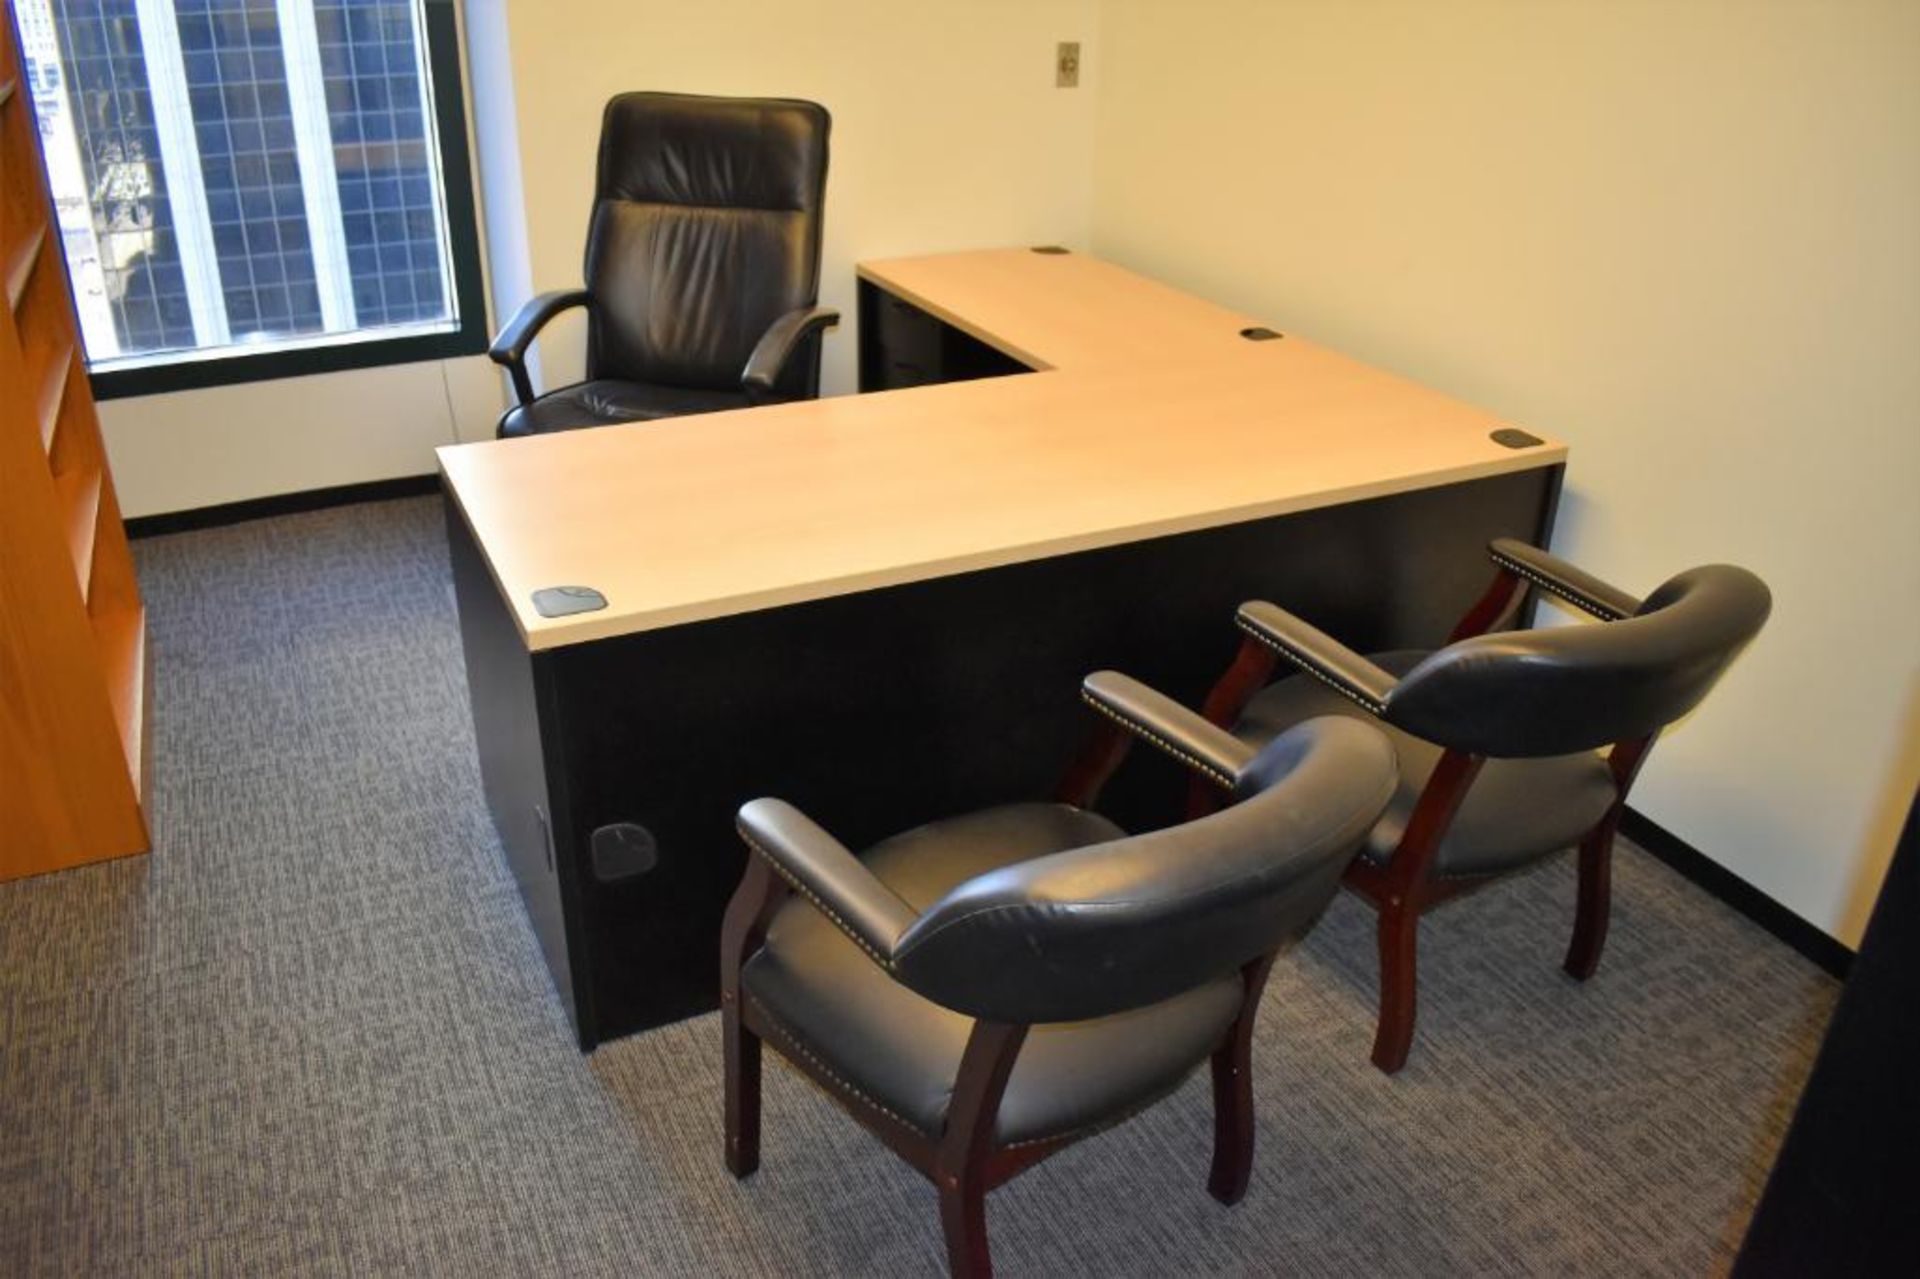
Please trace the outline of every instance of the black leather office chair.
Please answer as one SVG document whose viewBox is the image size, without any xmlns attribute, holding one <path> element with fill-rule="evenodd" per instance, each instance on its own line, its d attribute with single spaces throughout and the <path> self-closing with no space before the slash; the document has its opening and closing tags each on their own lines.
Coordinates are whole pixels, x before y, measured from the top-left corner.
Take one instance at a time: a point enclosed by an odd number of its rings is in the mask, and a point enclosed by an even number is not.
<svg viewBox="0 0 1920 1279">
<path fill-rule="evenodd" d="M 1087 678 L 1084 696 L 1110 720 L 1065 788 L 1077 802 L 1017 804 L 932 823 L 886 840 L 857 857 L 795 809 L 775 799 L 756 800 L 741 809 L 738 827 L 753 853 L 723 925 L 722 969 L 727 1167 L 742 1178 L 758 1168 L 760 1043 L 763 1038 L 936 1184 L 953 1273 L 990 1274 L 984 1215 L 985 1192 L 1070 1143 L 1121 1120 L 1175 1089 L 1200 1061 L 1211 1058 L 1216 1118 L 1210 1193 L 1230 1205 L 1246 1191 L 1254 1138 L 1248 1060 L 1252 1024 L 1265 976 L 1280 946 L 1304 934 L 1337 889 L 1342 871 L 1394 790 L 1393 751 L 1376 730 L 1333 717 L 1298 726 L 1257 752 L 1140 684 L 1106 671 Z M 1231 809 L 1186 825 L 1132 837 L 1086 808 L 1129 732 L 1149 740 L 1241 798 Z"/>
<path fill-rule="evenodd" d="M 1583 981 L 1597 966 L 1607 929 L 1611 843 L 1632 783 L 1659 732 L 1698 704 L 1766 620 L 1772 603 L 1766 585 L 1745 569 L 1723 565 L 1691 569 L 1668 580 L 1643 601 L 1525 543 L 1501 538 L 1488 547 L 1498 571 L 1491 587 L 1439 651 L 1400 651 L 1361 656 L 1270 602 L 1243 604 L 1236 618 L 1246 637 L 1237 658 L 1207 699 L 1204 716 L 1254 746 L 1309 717 L 1341 713 L 1384 724 L 1398 752 L 1400 782 L 1393 802 L 1345 876 L 1345 883 L 1379 910 L 1380 1013 L 1372 1061 L 1389 1074 L 1404 1065 L 1412 1040 L 1416 1002 L 1416 945 L 1419 916 L 1426 908 L 1574 845 L 1579 847 L 1578 905 L 1565 970 Z M 1486 634 L 1512 611 L 1529 584 L 1563 600 L 1606 623 Z M 1304 671 L 1266 687 L 1278 655 Z M 1196 789 L 1188 813 L 1206 812 L 1213 799 Z"/>
<path fill-rule="evenodd" d="M 700 413 L 817 395 L 820 332 L 838 321 L 838 312 L 816 306 L 830 122 L 825 108 L 805 101 L 630 92 L 611 99 L 604 114 L 582 289 L 548 292 L 530 299 L 497 336 L 488 355 L 510 371 L 518 402 L 498 423 L 502 437 Z M 586 380 L 536 397 L 525 364 L 526 352 L 540 329 L 558 313 L 583 305 L 588 311 Z"/>
</svg>

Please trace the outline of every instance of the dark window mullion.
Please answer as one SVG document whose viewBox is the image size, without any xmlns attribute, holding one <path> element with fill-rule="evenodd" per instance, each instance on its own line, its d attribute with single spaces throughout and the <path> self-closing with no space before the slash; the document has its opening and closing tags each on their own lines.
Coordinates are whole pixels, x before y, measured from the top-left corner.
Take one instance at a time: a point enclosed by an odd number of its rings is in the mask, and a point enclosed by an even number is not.
<svg viewBox="0 0 1920 1279">
<path fill-rule="evenodd" d="M 364 340 L 315 348 L 251 351 L 94 372 L 99 398 L 474 353 L 484 349 L 486 335 L 452 0 L 425 0 L 418 24 L 408 10 L 389 3 L 351 12 L 320 1 L 339 16 L 337 44 L 320 46 L 322 89 L 330 87 L 328 71 L 344 61 L 347 81 L 385 133 L 373 155 L 363 127 L 349 144 L 359 171 L 337 173 L 333 194 L 345 206 L 346 177 L 356 182 L 363 241 L 345 238 L 349 284 L 372 285 L 380 314 L 362 316 Z M 111 313 L 128 356 L 174 347 L 183 298 L 178 237 L 158 150 L 132 0 L 54 0 L 61 22 L 74 24 L 79 38 L 63 43 L 97 51 L 69 61 L 64 81 L 83 155 L 82 172 L 99 204 L 93 222 L 104 269 L 126 262 L 94 322 Z M 229 171 L 224 192 L 209 191 L 207 218 L 232 212 L 239 256 L 214 254 L 215 278 L 223 297 L 243 290 L 255 309 L 252 321 L 234 325 L 236 338 L 249 332 L 315 334 L 319 262 L 311 227 L 304 236 L 306 202 L 287 212 L 307 174 L 275 172 L 283 131 L 268 125 L 268 84 L 285 78 L 275 58 L 262 56 L 278 25 L 271 4 L 243 3 L 238 11 L 171 7 L 183 56 L 234 76 L 247 93 L 223 96 L 217 134 L 225 143 Z M 248 161 L 264 168 L 252 197 L 271 218 L 253 219 L 240 192 L 242 143 Z M 427 322 L 438 313 L 458 324 L 450 332 L 388 337 L 378 331 L 387 324 Z M 150 170 L 144 196 L 126 181 L 137 165 Z M 183 22 L 189 16 L 208 23 L 209 48 Z M 236 20 L 240 29 L 213 30 L 222 16 Z M 208 72 L 202 65 L 191 80 L 196 88 Z"/>
</svg>

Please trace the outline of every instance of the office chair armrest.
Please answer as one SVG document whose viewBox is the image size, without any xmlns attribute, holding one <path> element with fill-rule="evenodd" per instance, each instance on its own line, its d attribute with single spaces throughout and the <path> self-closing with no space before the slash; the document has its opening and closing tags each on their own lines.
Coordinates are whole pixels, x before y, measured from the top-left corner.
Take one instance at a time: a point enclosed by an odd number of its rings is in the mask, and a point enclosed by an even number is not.
<svg viewBox="0 0 1920 1279">
<path fill-rule="evenodd" d="M 739 812 L 736 827 L 749 848 L 767 861 L 775 871 L 882 967 L 891 968 L 897 941 L 919 915 L 843 845 L 797 809 L 781 800 L 764 798 L 747 803 Z"/>
<path fill-rule="evenodd" d="M 1314 627 L 1269 601 L 1251 601 L 1240 606 L 1235 619 L 1241 630 L 1372 713 L 1379 716 L 1397 680 L 1394 675 Z"/>
<path fill-rule="evenodd" d="M 519 403 L 529 405 L 536 399 L 525 364 L 525 356 L 538 332 L 557 315 L 566 310 L 589 304 L 589 293 L 583 289 L 549 291 L 536 295 L 523 304 L 494 339 L 487 352 L 490 360 L 508 368 Z"/>
<path fill-rule="evenodd" d="M 1499 538 L 1488 545 L 1489 555 L 1499 567 L 1602 620 L 1615 621 L 1634 616 L 1641 606 L 1641 600 L 1545 551 L 1512 538 Z"/>
<path fill-rule="evenodd" d="M 779 316 L 763 334 L 750 355 L 742 375 L 742 388 L 755 405 L 775 400 L 775 384 L 798 345 L 814 333 L 838 324 L 841 315 L 835 309 L 816 306 L 796 309 Z"/>
<path fill-rule="evenodd" d="M 1147 741 L 1224 789 L 1233 790 L 1244 767 L 1257 753 L 1255 749 L 1178 703 L 1130 677 L 1111 671 L 1098 671 L 1086 677 L 1082 686 L 1082 700 L 1135 736 Z"/>
</svg>

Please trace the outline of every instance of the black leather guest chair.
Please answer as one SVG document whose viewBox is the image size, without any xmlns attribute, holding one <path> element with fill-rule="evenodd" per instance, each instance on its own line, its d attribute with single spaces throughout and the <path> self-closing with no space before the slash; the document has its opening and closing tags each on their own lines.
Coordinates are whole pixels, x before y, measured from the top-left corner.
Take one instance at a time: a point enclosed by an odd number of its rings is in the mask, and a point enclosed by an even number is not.
<svg viewBox="0 0 1920 1279">
<path fill-rule="evenodd" d="M 1336 891 L 1341 873 L 1394 789 L 1393 753 L 1381 734 L 1352 720 L 1327 718 L 1300 725 L 1256 751 L 1143 686 L 1107 671 L 1087 679 L 1083 695 L 1110 720 L 1062 790 L 1078 802 L 1016 804 L 935 822 L 885 840 L 857 857 L 785 802 L 761 798 L 741 809 L 738 826 L 751 850 L 747 872 L 727 911 L 721 944 L 727 1167 L 742 1178 L 759 1166 L 760 1046 L 763 1038 L 935 1184 L 953 1273 L 989 1274 L 984 1194 L 1062 1147 L 1123 1119 L 1175 1089 L 1200 1062 L 1211 1059 L 1216 1122 L 1210 1193 L 1231 1205 L 1246 1191 L 1254 1146 L 1248 1052 L 1258 997 L 1278 949 L 1305 933 Z M 1149 740 L 1241 799 L 1232 808 L 1189 824 L 1131 837 L 1086 807 L 1131 733 Z"/>
<path fill-rule="evenodd" d="M 707 412 L 818 395 L 819 333 L 839 320 L 837 312 L 816 306 L 830 117 L 814 102 L 630 92 L 613 98 L 605 109 L 585 259 L 585 288 L 544 293 L 528 300 L 495 339 L 488 355 L 509 370 L 518 401 L 498 423 L 502 438 Z M 586 381 L 535 396 L 524 356 L 542 326 L 574 306 L 587 309 Z"/>
<path fill-rule="evenodd" d="M 1245 636 L 1238 657 L 1208 697 L 1204 716 L 1250 745 L 1264 743 L 1309 717 L 1344 713 L 1384 725 L 1396 748 L 1401 779 L 1394 799 L 1344 881 L 1379 910 L 1380 1010 L 1372 1060 L 1389 1074 L 1404 1066 L 1412 1041 L 1416 1003 L 1416 946 L 1419 917 L 1428 907 L 1575 845 L 1579 848 L 1576 922 L 1564 970 L 1584 981 L 1598 965 L 1609 918 L 1610 846 L 1632 783 L 1660 731 L 1696 706 L 1764 623 L 1772 605 L 1767 587 L 1749 571 L 1723 564 L 1692 569 L 1671 578 L 1642 601 L 1531 545 L 1501 538 L 1488 547 L 1499 572 L 1442 649 L 1359 655 L 1271 602 L 1243 604 L 1236 619 Z M 1488 634 L 1512 610 L 1529 585 L 1567 602 L 1605 623 Z M 1304 672 L 1266 686 L 1279 657 Z M 1189 815 L 1210 809 L 1212 797 L 1195 790 Z"/>
</svg>

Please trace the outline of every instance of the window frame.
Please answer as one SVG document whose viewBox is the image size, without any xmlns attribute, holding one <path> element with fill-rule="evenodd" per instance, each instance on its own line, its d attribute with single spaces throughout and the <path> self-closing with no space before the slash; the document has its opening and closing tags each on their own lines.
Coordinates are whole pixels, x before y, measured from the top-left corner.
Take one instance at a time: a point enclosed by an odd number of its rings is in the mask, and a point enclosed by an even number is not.
<svg viewBox="0 0 1920 1279">
<path fill-rule="evenodd" d="M 490 333 L 482 274 L 478 219 L 468 139 L 465 89 L 455 0 L 422 0 L 423 23 L 447 221 L 448 248 L 459 326 L 446 332 L 342 340 L 343 334 L 317 345 L 255 352 L 197 355 L 121 369 L 87 369 L 96 401 L 289 378 L 313 374 L 430 361 L 480 354 L 487 349 Z"/>
</svg>

